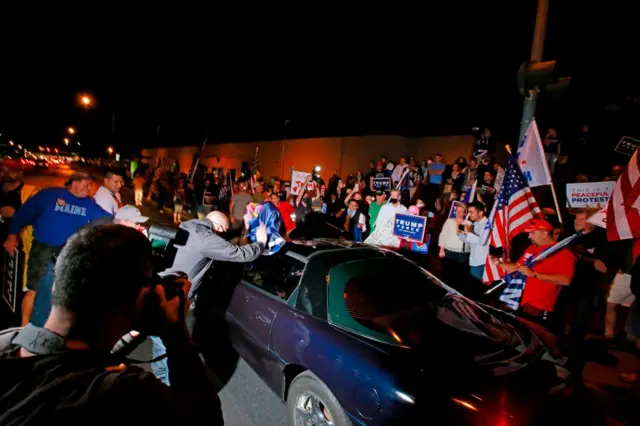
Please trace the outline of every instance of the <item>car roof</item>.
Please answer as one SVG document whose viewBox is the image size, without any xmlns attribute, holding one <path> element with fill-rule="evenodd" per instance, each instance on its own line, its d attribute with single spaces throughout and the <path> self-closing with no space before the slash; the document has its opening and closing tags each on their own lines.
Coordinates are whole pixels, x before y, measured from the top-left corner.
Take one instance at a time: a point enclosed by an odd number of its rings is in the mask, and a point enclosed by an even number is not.
<svg viewBox="0 0 640 426">
<path fill-rule="evenodd" d="M 298 239 L 289 241 L 285 246 L 285 250 L 294 252 L 307 259 L 317 253 L 329 250 L 345 250 L 355 248 L 364 248 L 369 249 L 372 253 L 372 257 L 376 257 L 374 253 L 383 250 L 376 247 L 356 242 L 344 240 L 319 238 L 317 239 Z"/>
</svg>

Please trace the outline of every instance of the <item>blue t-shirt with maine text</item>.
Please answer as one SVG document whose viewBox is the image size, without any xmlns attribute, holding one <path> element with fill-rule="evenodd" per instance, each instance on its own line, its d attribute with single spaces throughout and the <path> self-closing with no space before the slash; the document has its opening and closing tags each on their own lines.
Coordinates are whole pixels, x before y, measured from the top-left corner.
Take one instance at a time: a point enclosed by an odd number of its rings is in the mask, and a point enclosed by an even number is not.
<svg viewBox="0 0 640 426">
<path fill-rule="evenodd" d="M 42 190 L 27 200 L 25 204 L 16 211 L 9 228 L 9 234 L 19 234 L 20 230 L 26 226 L 32 225 L 35 240 L 51 246 L 62 246 L 69 237 L 81 227 L 98 218 L 111 215 L 100 207 L 92 197 L 80 198 L 76 197 L 66 188 L 48 188 Z"/>
</svg>

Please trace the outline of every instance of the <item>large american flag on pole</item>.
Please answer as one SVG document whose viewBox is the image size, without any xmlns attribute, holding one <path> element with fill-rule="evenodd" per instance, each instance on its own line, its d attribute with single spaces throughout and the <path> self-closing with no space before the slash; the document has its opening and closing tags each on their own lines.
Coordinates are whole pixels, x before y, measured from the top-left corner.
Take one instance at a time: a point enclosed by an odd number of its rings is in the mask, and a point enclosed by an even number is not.
<svg viewBox="0 0 640 426">
<path fill-rule="evenodd" d="M 254 194 L 254 185 L 257 181 L 257 175 L 259 167 L 258 155 L 259 151 L 259 147 L 256 147 L 256 149 L 254 157 L 252 163 L 250 167 L 250 171 L 249 190 L 251 194 Z"/>
<path fill-rule="evenodd" d="M 613 241 L 640 237 L 640 157 L 637 150 L 636 150 L 626 168 L 617 181 L 608 205 L 606 219 L 606 228 L 608 240 Z"/>
<path fill-rule="evenodd" d="M 503 247 L 507 260 L 509 255 L 510 242 L 516 235 L 522 232 L 529 224 L 530 220 L 540 215 L 541 211 L 517 164 L 517 160 L 510 155 L 506 166 L 504 180 L 488 222 L 488 226 L 491 226 L 491 246 L 498 248 Z M 483 281 L 490 282 L 499 280 L 505 274 L 487 258 Z"/>
</svg>

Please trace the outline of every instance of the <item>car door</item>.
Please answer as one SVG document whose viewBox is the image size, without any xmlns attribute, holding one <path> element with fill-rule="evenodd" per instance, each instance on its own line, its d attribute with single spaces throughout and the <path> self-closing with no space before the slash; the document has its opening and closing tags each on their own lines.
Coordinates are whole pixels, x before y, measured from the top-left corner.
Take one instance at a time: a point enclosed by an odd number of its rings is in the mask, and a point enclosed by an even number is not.
<svg viewBox="0 0 640 426">
<path fill-rule="evenodd" d="M 232 343 L 239 355 L 259 373 L 265 379 L 271 376 L 275 362 L 269 350 L 269 338 L 272 325 L 279 310 L 285 306 L 288 297 L 294 290 L 299 280 L 295 280 L 296 273 L 302 272 L 305 263 L 284 253 L 272 256 L 262 256 L 254 262 L 245 265 L 242 278 L 235 290 L 231 299 L 227 313 L 227 319 L 230 326 L 230 332 Z"/>
</svg>

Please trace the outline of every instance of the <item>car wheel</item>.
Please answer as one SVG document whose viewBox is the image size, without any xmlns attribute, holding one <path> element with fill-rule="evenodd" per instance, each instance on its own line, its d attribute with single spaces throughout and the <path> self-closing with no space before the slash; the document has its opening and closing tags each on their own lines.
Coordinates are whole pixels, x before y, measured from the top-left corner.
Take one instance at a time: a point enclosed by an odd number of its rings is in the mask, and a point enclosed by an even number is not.
<svg viewBox="0 0 640 426">
<path fill-rule="evenodd" d="M 296 377 L 291 384 L 289 390 L 287 400 L 287 407 L 289 422 L 290 426 L 351 426 L 352 424 L 348 417 L 333 394 L 323 382 L 311 372 L 305 371 Z"/>
</svg>

